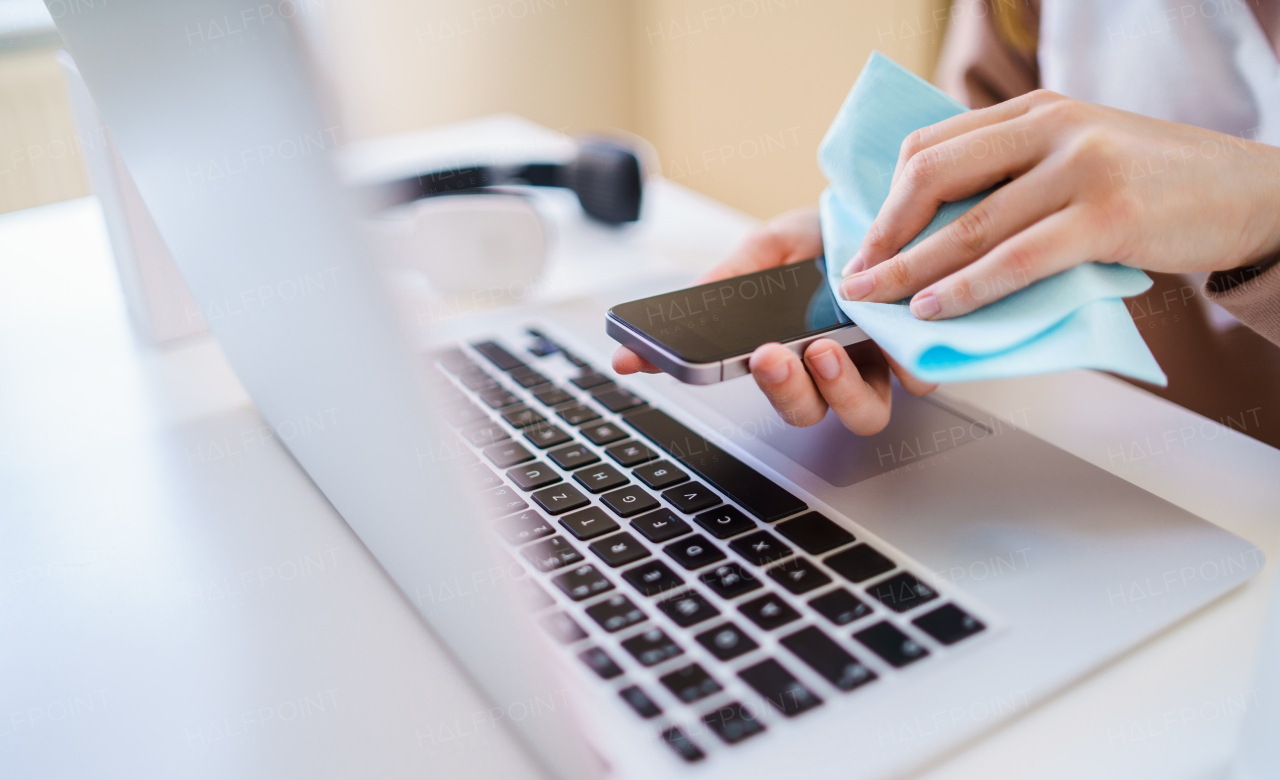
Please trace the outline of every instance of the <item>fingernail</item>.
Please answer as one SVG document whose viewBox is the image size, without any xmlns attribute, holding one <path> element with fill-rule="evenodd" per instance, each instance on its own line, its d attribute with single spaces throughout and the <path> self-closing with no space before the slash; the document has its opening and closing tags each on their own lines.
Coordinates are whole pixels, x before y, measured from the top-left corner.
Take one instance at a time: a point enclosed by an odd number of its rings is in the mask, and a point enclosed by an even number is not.
<svg viewBox="0 0 1280 780">
<path fill-rule="evenodd" d="M 909 307 L 914 316 L 920 319 L 930 319 L 940 313 L 941 309 L 941 305 L 933 293 L 922 293 L 914 297 Z"/>
<path fill-rule="evenodd" d="M 783 382 L 789 377 L 789 369 L 787 363 L 783 360 L 777 360 L 770 363 L 766 363 L 757 367 L 753 370 L 753 374 L 771 384 L 778 384 Z"/>
<path fill-rule="evenodd" d="M 860 274 L 844 280 L 841 285 L 841 294 L 847 300 L 860 300 L 868 295 L 875 288 L 875 277 L 870 274 Z"/>
<path fill-rule="evenodd" d="M 848 276 L 854 273 L 861 272 L 864 268 L 865 263 L 861 251 L 858 251 L 844 268 L 842 272 L 842 276 Z"/>
<path fill-rule="evenodd" d="M 833 350 L 828 350 L 812 355 L 808 356 L 809 362 L 814 371 L 825 381 L 832 381 L 840 374 L 840 364 Z"/>
</svg>

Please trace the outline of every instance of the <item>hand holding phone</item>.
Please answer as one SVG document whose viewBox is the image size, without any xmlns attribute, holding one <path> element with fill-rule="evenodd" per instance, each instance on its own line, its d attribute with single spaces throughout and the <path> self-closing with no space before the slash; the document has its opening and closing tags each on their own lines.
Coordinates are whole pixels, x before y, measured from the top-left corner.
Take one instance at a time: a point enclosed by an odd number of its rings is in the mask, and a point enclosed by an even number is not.
<svg viewBox="0 0 1280 780">
<path fill-rule="evenodd" d="M 891 398 L 890 371 L 897 375 L 904 388 L 916 395 L 928 394 L 937 386 L 912 377 L 868 340 L 847 349 L 831 338 L 819 337 L 804 348 L 802 357 L 778 343 L 767 343 L 755 348 L 746 362 L 750 372 L 783 420 L 795 426 L 810 426 L 822 420 L 829 406 L 849 429 L 864 436 L 880 432 L 889 420 Z M 804 208 L 783 214 L 756 230 L 722 263 L 699 280 L 703 284 L 805 261 L 822 254 L 821 232 L 816 208 Z M 615 351 L 613 366 L 618 373 L 628 374 L 640 371 L 655 373 L 660 370 L 624 346 Z"/>
</svg>

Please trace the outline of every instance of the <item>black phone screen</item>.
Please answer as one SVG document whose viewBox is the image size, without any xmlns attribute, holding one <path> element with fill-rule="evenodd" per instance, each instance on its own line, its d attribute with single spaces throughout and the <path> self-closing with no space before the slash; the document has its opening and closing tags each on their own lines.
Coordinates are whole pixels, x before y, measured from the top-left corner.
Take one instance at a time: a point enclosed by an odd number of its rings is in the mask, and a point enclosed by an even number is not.
<svg viewBox="0 0 1280 780">
<path fill-rule="evenodd" d="M 840 309 L 827 283 L 825 266 L 822 257 L 613 306 L 610 313 L 688 363 L 711 363 L 747 353 L 764 343 L 792 341 L 849 325 L 851 321 Z"/>
</svg>

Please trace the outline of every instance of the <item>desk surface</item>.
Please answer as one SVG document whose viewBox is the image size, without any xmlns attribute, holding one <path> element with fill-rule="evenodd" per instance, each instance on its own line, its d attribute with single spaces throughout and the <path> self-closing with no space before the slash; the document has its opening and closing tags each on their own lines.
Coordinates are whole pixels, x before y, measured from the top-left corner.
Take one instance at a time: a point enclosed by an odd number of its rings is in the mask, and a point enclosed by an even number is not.
<svg viewBox="0 0 1280 780">
<path fill-rule="evenodd" d="M 522 777 L 530 773 L 509 736 L 486 717 L 486 704 L 457 675 L 416 614 L 328 504 L 271 438 L 212 340 L 202 336 L 160 349 L 140 342 L 128 325 L 97 203 L 91 198 L 0 216 L 0 634 L 0 763 L 7 777 L 225 777 L 229 776 Z M 1261 577 L 921 775 L 930 779 L 978 777 L 1205 778 L 1221 776 L 1236 738 L 1242 712 L 1258 704 L 1252 678 L 1258 635 L 1276 566 L 1269 562 Z M 1254 542 L 1274 561 L 1280 551 L 1280 452 L 1102 374 L 1078 373 L 950 387 L 947 391 Z M 589 269 L 597 286 L 640 272 L 691 274 L 717 260 L 750 226 L 750 220 L 666 181 L 651 187 L 645 225 L 617 239 L 583 222 L 562 199 L 540 203 L 555 219 L 559 236 L 542 297 L 571 296 Z M 1118 598 L 1160 597 L 1135 591 Z"/>
</svg>

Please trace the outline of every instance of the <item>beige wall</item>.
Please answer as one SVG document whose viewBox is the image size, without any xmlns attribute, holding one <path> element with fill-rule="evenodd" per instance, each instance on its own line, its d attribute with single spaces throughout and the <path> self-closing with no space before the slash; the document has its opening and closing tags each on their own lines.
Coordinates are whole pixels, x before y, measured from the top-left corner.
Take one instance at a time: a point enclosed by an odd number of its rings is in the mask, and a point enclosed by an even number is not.
<svg viewBox="0 0 1280 780">
<path fill-rule="evenodd" d="M 79 154 L 80 146 L 67 97 L 66 84 L 54 56 L 53 46 L 4 51 L 0 59 L 0 213 L 12 211 L 81 196 L 88 193 L 88 182 Z"/>
<path fill-rule="evenodd" d="M 815 200 L 824 183 L 815 161 L 817 144 L 872 48 L 878 48 L 922 75 L 931 75 L 941 32 L 934 9 L 946 7 L 943 0 L 419 0 L 364 0 L 333 5 L 331 40 L 336 91 L 352 137 L 362 138 L 404 131 L 497 111 L 514 111 L 556 128 L 572 131 L 617 127 L 641 134 L 656 143 L 666 176 L 762 217 Z"/>
<path fill-rule="evenodd" d="M 814 203 L 825 183 L 816 163 L 817 145 L 872 49 L 878 48 L 919 74 L 931 76 L 939 37 L 932 20 L 935 0 L 638 0 L 635 4 L 632 43 L 636 75 L 636 131 L 653 141 L 659 150 L 665 175 L 762 218 L 795 206 Z"/>
</svg>

